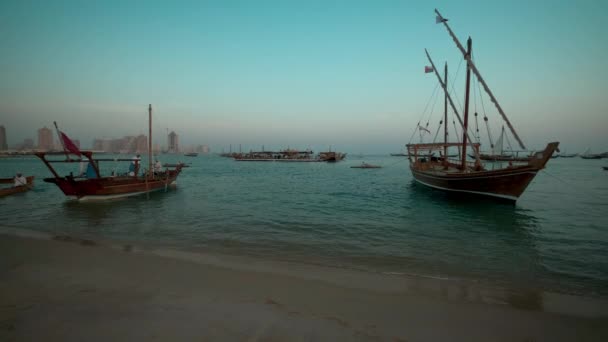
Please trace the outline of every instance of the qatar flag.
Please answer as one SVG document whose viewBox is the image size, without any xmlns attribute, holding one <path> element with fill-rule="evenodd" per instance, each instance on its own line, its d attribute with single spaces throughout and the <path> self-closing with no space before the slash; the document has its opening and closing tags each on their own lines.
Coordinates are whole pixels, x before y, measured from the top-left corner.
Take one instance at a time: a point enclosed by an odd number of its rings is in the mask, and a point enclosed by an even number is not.
<svg viewBox="0 0 608 342">
<path fill-rule="evenodd" d="M 430 73 L 434 71 L 433 67 L 431 66 L 425 66 L 424 70 L 426 74 L 427 73 Z"/>
</svg>

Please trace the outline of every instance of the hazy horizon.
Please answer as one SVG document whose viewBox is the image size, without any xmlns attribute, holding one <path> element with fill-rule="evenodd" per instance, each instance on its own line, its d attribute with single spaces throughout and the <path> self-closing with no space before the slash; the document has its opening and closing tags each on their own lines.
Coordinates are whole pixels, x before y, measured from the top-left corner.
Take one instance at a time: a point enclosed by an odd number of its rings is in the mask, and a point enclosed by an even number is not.
<svg viewBox="0 0 608 342">
<path fill-rule="evenodd" d="M 127 135 L 147 134 L 147 105 L 153 104 L 153 142 L 166 145 L 166 130 L 178 132 L 181 145 L 209 145 L 214 153 L 242 143 L 243 150 L 267 148 L 335 149 L 353 153 L 396 153 L 410 140 L 437 83 L 435 75 L 424 73 L 426 47 L 437 65 L 450 64 L 450 83 L 457 72 L 456 102 L 463 103 L 464 67 L 460 53 L 442 25 L 435 25 L 434 7 L 426 2 L 292 2 L 284 1 L 183 3 L 179 4 L 118 2 L 80 3 L 76 2 L 28 3 L 4 1 L 0 6 L 0 41 L 4 50 L 0 69 L 0 124 L 6 127 L 9 147 L 30 138 L 37 142 L 37 129 L 57 121 L 63 131 L 89 148 L 94 138 L 117 138 Z M 481 1 L 452 3 L 440 0 L 436 5 L 463 43 L 471 35 L 476 64 L 529 149 L 540 149 L 549 141 L 560 141 L 563 152 L 581 152 L 590 146 L 595 153 L 607 151 L 608 106 L 602 97 L 608 73 L 602 65 L 608 49 L 605 39 L 608 32 L 602 20 L 608 5 L 598 1 L 556 3 L 548 1 L 489 4 Z M 484 103 L 496 139 L 502 121 L 486 95 Z M 435 101 L 429 127 L 434 134 L 443 109 L 443 99 Z M 482 117 L 481 102 L 471 99 L 471 113 L 477 108 Z M 480 127 L 483 143 L 487 135 Z"/>
</svg>

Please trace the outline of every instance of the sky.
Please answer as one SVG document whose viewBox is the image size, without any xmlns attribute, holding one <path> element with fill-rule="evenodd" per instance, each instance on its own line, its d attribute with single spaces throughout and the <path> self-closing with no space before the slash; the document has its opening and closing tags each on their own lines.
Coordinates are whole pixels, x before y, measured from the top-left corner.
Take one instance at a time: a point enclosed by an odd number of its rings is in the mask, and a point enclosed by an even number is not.
<svg viewBox="0 0 608 342">
<path fill-rule="evenodd" d="M 424 74 L 426 47 L 438 66 L 449 65 L 450 82 L 455 85 L 454 101 L 463 104 L 465 67 L 460 53 L 442 25 L 436 25 L 434 11 L 437 7 L 462 42 L 472 36 L 475 63 L 529 149 L 542 148 L 548 141 L 560 141 L 565 152 L 580 152 L 590 146 L 594 152 L 608 151 L 608 103 L 604 100 L 608 75 L 604 62 L 608 56 L 607 23 L 608 1 L 367 1 L 72 1 L 4 1 L 0 5 L 0 124 L 6 127 L 9 146 L 30 138 L 36 139 L 36 129 L 58 123 L 61 129 L 87 147 L 95 137 L 115 138 L 148 132 L 147 105 L 153 104 L 153 141 L 165 145 L 167 129 L 178 132 L 182 145 L 207 144 L 215 151 L 242 144 L 243 149 L 302 148 L 324 149 L 328 147 L 349 152 L 397 152 L 407 143 L 420 141 L 415 126 L 422 119 L 434 134 L 443 111 L 442 98 L 431 99 L 438 80 L 433 74 Z M 482 98 L 495 137 L 503 123 L 487 97 Z M 483 115 L 481 101 L 478 95 L 470 107 Z"/>
</svg>

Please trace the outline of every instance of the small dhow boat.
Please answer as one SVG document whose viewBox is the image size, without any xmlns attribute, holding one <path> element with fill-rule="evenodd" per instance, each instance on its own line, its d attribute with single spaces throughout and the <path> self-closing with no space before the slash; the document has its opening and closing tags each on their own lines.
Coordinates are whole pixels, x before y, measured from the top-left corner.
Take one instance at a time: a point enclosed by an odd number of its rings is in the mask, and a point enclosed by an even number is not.
<svg viewBox="0 0 608 342">
<path fill-rule="evenodd" d="M 351 166 L 350 168 L 368 169 L 371 169 L 382 168 L 382 166 L 370 164 L 364 162 L 360 165 L 356 166 Z"/>
<path fill-rule="evenodd" d="M 233 157 L 235 161 L 261 161 L 266 162 L 270 161 L 275 162 L 335 162 L 343 160 L 347 154 L 343 153 L 330 151 L 326 152 L 321 152 L 316 156 L 313 151 L 309 150 L 301 151 L 293 149 L 285 149 L 287 150 L 275 151 L 252 151 L 248 153 L 243 153 L 235 154 Z"/>
<path fill-rule="evenodd" d="M 523 164 L 514 164 L 510 160 L 506 166 L 493 164 L 491 169 L 486 169 L 481 161 L 479 151 L 480 143 L 471 139 L 469 132 L 469 103 L 471 72 L 475 75 L 478 82 L 484 89 L 522 149 L 526 149 L 524 145 L 474 63 L 472 57 L 472 39 L 468 38 L 466 50 L 447 24 L 447 20 L 436 10 L 437 22 L 443 24 L 463 55 L 466 62 L 466 88 L 464 106 L 464 119 L 460 117 L 448 90 L 447 81 L 447 63 L 445 67 L 444 80 L 440 75 L 427 50 L 425 50 L 431 66 L 425 67 L 425 73 L 434 73 L 437 77 L 445 95 L 444 102 L 444 117 L 442 121 L 444 128 L 444 142 L 409 144 L 407 146 L 411 171 L 415 180 L 419 183 L 430 187 L 450 192 L 490 196 L 511 201 L 516 201 L 539 171 L 544 168 L 547 162 L 558 147 L 559 142 L 550 142 L 543 151 L 537 152 Z M 448 102 L 460 124 L 462 131 L 462 141 L 448 142 Z M 435 151 L 439 151 L 443 155 L 448 155 L 448 149 L 456 147 L 461 151 L 461 158 L 457 160 L 446 158 L 434 158 L 430 155 Z M 472 149 L 474 160 L 467 160 L 467 148 Z M 477 123 L 477 112 L 474 117 Z M 483 117 L 487 124 L 487 117 Z"/>
<path fill-rule="evenodd" d="M 190 152 L 188 153 L 184 153 L 184 156 L 191 157 L 197 157 L 198 155 L 198 153 L 194 152 Z"/>
<path fill-rule="evenodd" d="M 175 182 L 182 169 L 183 164 L 177 164 L 172 168 L 167 167 L 163 170 L 161 166 L 153 169 L 151 150 L 151 134 L 152 108 L 149 104 L 148 169 L 140 175 L 140 162 L 139 158 L 127 159 L 103 159 L 93 158 L 93 151 L 80 151 L 70 138 L 58 129 L 55 122 L 55 126 L 64 150 L 66 160 L 47 159 L 48 155 L 59 154 L 41 152 L 36 154 L 46 165 L 54 177 L 44 179 L 45 182 L 56 184 L 65 195 L 71 198 L 79 200 L 103 200 L 138 195 L 165 189 L 170 185 Z M 129 174 L 119 175 L 113 174 L 109 176 L 101 176 L 99 162 L 130 162 L 130 170 Z M 52 163 L 79 163 L 87 166 L 86 175 L 76 176 L 71 173 L 66 176 L 60 176 L 53 167 Z M 69 155 L 76 155 L 79 159 L 72 159 Z"/>
<path fill-rule="evenodd" d="M 493 144 L 491 153 L 489 154 L 479 153 L 479 159 L 489 161 L 514 161 L 525 162 L 529 160 L 533 156 L 527 156 L 523 157 L 519 156 L 517 151 L 512 153 L 505 153 L 503 146 L 503 140 L 506 138 L 508 141 L 508 137 L 505 133 L 504 125 L 502 126 L 501 133 L 498 140 Z M 469 157 L 476 159 L 475 155 L 470 155 L 469 153 Z M 556 154 L 553 158 L 558 156 Z M 508 142 L 508 143 L 510 147 L 510 142 Z"/>
<path fill-rule="evenodd" d="M 583 154 L 579 154 L 582 159 L 602 159 L 604 155 L 600 154 L 595 154 L 591 153 L 591 149 L 589 147 Z"/>
<path fill-rule="evenodd" d="M 0 187 L 0 197 L 3 197 L 18 193 L 26 192 L 32 189 L 34 182 L 34 176 L 28 176 L 24 178 L 26 179 L 26 183 L 18 186 L 14 186 L 15 182 L 15 178 L 0 178 L 0 184 L 11 184 L 11 187 Z"/>
</svg>

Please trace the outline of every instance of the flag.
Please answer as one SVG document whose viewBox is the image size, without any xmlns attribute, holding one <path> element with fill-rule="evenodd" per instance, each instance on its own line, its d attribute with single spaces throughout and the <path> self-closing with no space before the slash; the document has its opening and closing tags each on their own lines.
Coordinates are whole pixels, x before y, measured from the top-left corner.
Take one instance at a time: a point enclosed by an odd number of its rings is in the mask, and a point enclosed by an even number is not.
<svg viewBox="0 0 608 342">
<path fill-rule="evenodd" d="M 447 21 L 449 20 L 441 17 L 442 16 L 437 15 L 436 18 L 436 23 L 448 22 Z"/>
<path fill-rule="evenodd" d="M 72 153 L 78 156 L 81 156 L 81 153 L 79 149 L 74 143 L 67 135 L 60 131 L 59 131 L 63 146 L 65 151 Z"/>
<path fill-rule="evenodd" d="M 424 70 L 426 74 L 427 73 L 430 73 L 434 71 L 434 68 L 431 66 L 425 66 Z"/>
</svg>

